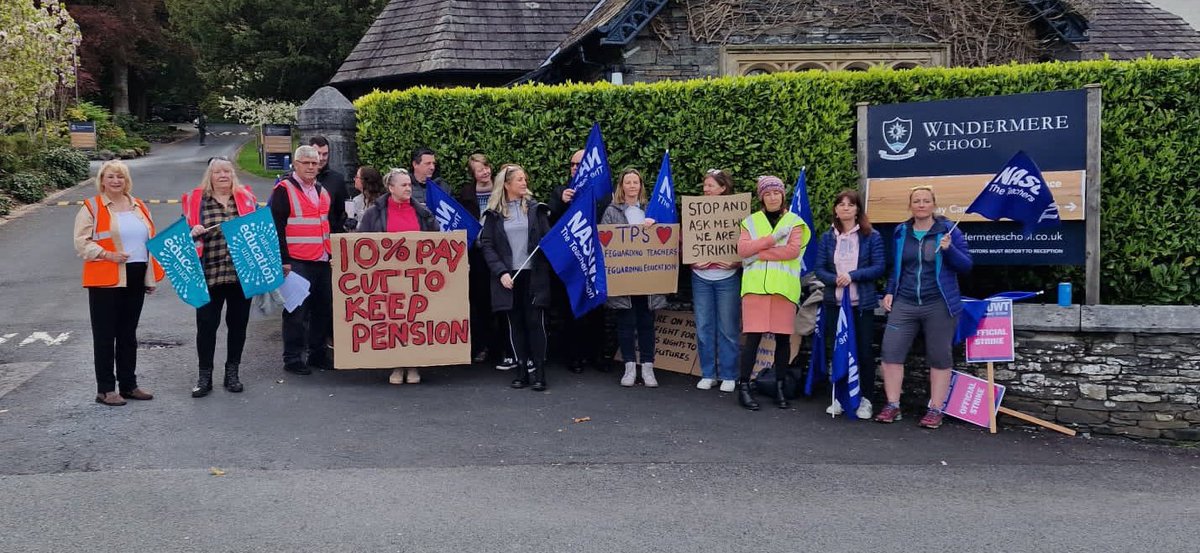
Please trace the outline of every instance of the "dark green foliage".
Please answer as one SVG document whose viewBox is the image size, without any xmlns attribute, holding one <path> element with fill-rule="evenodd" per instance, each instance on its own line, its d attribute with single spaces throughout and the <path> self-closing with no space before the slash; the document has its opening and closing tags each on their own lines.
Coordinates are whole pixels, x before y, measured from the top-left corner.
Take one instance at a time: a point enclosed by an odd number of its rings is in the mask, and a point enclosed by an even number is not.
<svg viewBox="0 0 1200 553">
<path fill-rule="evenodd" d="M 52 185 L 56 188 L 63 189 L 71 187 L 88 178 L 89 164 L 86 154 L 69 148 L 50 148 L 42 153 L 42 168 L 50 179 Z"/>
<path fill-rule="evenodd" d="M 16 200 L 25 203 L 32 203 L 43 199 L 49 184 L 47 178 L 43 173 L 28 171 L 21 171 L 4 177 L 0 182 L 0 189 L 6 192 Z"/>
<path fill-rule="evenodd" d="M 1200 192 L 1200 60 L 1130 62 L 1108 61 L 921 70 L 791 74 L 615 86 L 603 83 L 487 89 L 420 89 L 368 95 L 358 100 L 358 148 L 362 163 L 380 167 L 405 166 L 410 149 L 426 144 L 439 152 L 443 176 L 456 186 L 466 182 L 465 159 L 471 152 L 484 151 L 496 163 L 519 163 L 528 170 L 531 186 L 540 199 L 567 177 L 567 156 L 582 145 L 593 120 L 602 125 L 613 170 L 630 165 L 640 168 L 651 180 L 663 150 L 670 147 L 678 194 L 699 194 L 702 173 L 711 167 L 730 170 L 740 190 L 749 190 L 757 175 L 774 174 L 793 183 L 802 165 L 808 167 L 810 196 L 819 228 L 825 227 L 836 192 L 857 186 L 854 140 L 856 102 L 880 104 L 1080 88 L 1092 82 L 1103 85 L 1102 301 L 1109 303 L 1200 304 L 1200 207 Z M 980 295 L 1006 289 L 1050 289 L 1058 280 L 1070 280 L 1082 291 L 1082 268 L 1043 267 L 1012 270 L 979 269 L 968 280 L 966 291 Z"/>
</svg>

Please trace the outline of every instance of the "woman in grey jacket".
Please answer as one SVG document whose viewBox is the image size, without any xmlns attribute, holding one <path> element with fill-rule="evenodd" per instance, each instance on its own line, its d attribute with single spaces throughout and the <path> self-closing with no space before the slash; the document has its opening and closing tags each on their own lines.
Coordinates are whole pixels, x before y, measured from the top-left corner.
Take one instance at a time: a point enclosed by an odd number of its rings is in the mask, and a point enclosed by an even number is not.
<svg viewBox="0 0 1200 553">
<path fill-rule="evenodd" d="M 637 377 L 638 360 L 640 360 L 642 382 L 647 387 L 658 387 L 653 371 L 655 340 L 654 311 L 666 307 L 665 295 L 657 294 L 638 296 L 610 296 L 605 305 L 616 312 L 618 340 L 625 371 L 620 381 L 621 386 L 630 387 L 634 385 Z M 646 195 L 641 173 L 635 169 L 627 168 L 621 174 L 610 205 L 606 208 L 600 224 L 637 224 L 652 225 L 656 221 L 645 217 Z"/>
</svg>

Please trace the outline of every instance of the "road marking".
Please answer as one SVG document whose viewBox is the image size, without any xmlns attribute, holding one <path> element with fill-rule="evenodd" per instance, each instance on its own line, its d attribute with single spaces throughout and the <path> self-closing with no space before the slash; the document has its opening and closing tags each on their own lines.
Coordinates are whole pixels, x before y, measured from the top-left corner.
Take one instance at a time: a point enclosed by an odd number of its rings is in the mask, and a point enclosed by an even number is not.
<svg viewBox="0 0 1200 553">
<path fill-rule="evenodd" d="M 4 396 L 38 374 L 47 367 L 51 365 L 51 362 L 23 362 L 17 363 L 0 364 L 0 397 Z"/>
<path fill-rule="evenodd" d="M 0 344 L 2 344 L 8 341 L 14 337 L 17 336 L 17 333 L 9 333 L 11 334 L 7 334 L 0 336 Z"/>
<path fill-rule="evenodd" d="M 19 348 L 33 343 L 40 340 L 47 346 L 59 345 L 69 339 L 71 333 L 67 332 L 59 333 L 57 337 L 53 337 L 48 333 L 40 331 L 35 331 L 18 344 Z"/>
</svg>

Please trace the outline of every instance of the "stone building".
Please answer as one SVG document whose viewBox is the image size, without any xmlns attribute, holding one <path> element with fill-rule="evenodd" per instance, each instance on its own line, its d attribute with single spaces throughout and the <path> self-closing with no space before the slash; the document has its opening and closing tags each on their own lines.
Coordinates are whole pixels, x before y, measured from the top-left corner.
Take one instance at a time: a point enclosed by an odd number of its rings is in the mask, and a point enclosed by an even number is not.
<svg viewBox="0 0 1200 553">
<path fill-rule="evenodd" d="M 874 65 L 902 69 L 923 66 L 983 65 L 1021 61 L 1112 59 L 1200 57 L 1200 34 L 1179 17 L 1146 0 L 964 0 L 952 3 L 921 0 L 540 0 L 534 1 L 392 0 L 330 82 L 352 99 L 373 89 L 398 89 L 421 84 L 433 86 L 492 86 L 518 82 L 610 81 L 622 83 L 801 70 L 864 70 Z M 933 16 L 911 7 L 934 7 Z"/>
</svg>

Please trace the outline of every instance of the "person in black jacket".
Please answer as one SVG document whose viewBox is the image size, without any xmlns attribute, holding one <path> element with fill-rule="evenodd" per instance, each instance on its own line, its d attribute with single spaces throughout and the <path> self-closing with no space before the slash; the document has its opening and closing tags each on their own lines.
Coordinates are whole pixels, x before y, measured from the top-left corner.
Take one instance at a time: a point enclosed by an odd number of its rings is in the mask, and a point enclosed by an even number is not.
<svg viewBox="0 0 1200 553">
<path fill-rule="evenodd" d="M 452 189 L 438 176 L 436 153 L 427 147 L 418 147 L 412 151 L 410 172 L 412 178 L 413 186 L 413 199 L 422 204 L 427 204 L 427 189 L 429 180 L 431 181 L 449 195 Z"/>
<path fill-rule="evenodd" d="M 469 275 L 470 323 L 472 342 L 472 358 L 475 363 L 481 363 L 493 358 L 496 370 L 509 370 L 517 366 L 507 341 L 507 323 L 505 317 L 492 312 L 490 290 L 492 278 L 477 241 L 475 245 L 469 252 Z M 469 180 L 459 191 L 458 200 L 470 214 L 482 223 L 481 216 L 485 212 L 493 190 L 493 168 L 487 157 L 480 152 L 469 156 L 466 167 Z"/>
<path fill-rule="evenodd" d="M 580 374 L 588 363 L 601 372 L 608 372 L 610 365 L 604 354 L 605 336 L 605 307 L 599 307 L 590 311 L 578 319 L 574 317 L 565 288 L 561 281 L 557 277 L 553 279 L 554 305 L 558 306 L 559 317 L 566 323 L 557 327 L 561 329 L 564 337 L 590 336 L 595 338 L 574 344 L 569 339 L 556 340 L 556 343 L 572 343 L 566 352 L 569 370 Z M 573 153 L 570 159 L 570 176 L 568 183 L 555 188 L 550 199 L 551 222 L 555 222 L 566 212 L 574 198 L 575 191 L 570 185 L 576 174 L 585 153 L 582 149 Z M 601 188 L 602 192 L 596 194 L 595 220 L 599 221 L 613 198 L 607 191 L 612 189 L 611 183 L 606 183 Z"/>
<path fill-rule="evenodd" d="M 330 149 L 328 138 L 320 135 L 315 135 L 309 139 L 308 144 L 316 148 L 319 155 L 320 169 L 317 175 L 318 182 L 329 192 L 331 199 L 329 218 L 331 233 L 339 233 L 344 232 L 346 217 L 345 203 L 351 198 L 344 175 L 334 170 L 329 167 Z"/>
<path fill-rule="evenodd" d="M 506 313 L 509 325 L 509 336 L 521 373 L 511 384 L 515 389 L 531 385 L 536 392 L 546 390 L 545 366 L 547 347 L 544 312 L 550 306 L 549 277 L 551 271 L 548 261 L 538 248 L 541 239 L 549 230 L 549 207 L 533 199 L 529 192 L 526 173 L 520 166 L 510 164 L 502 167 L 498 174 L 478 240 L 492 277 L 491 302 L 494 311 Z"/>
</svg>

